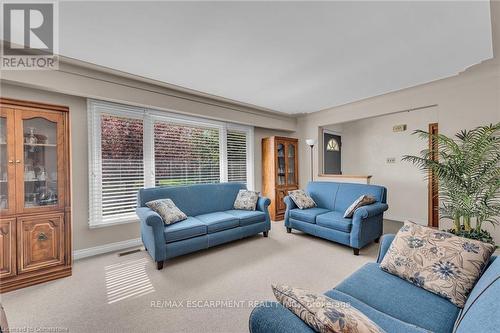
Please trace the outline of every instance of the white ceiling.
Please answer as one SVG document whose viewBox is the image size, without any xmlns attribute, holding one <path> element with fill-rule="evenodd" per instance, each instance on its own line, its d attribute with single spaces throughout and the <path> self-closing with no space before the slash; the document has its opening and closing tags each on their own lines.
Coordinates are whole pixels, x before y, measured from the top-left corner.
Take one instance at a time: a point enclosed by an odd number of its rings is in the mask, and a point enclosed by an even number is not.
<svg viewBox="0 0 500 333">
<path fill-rule="evenodd" d="M 409 2 L 119 2 L 60 2 L 60 54 L 67 56 L 207 93 L 287 113 L 312 112 L 454 75 L 472 65 L 492 57 L 491 30 L 489 2 L 416 2 Z"/>
</svg>

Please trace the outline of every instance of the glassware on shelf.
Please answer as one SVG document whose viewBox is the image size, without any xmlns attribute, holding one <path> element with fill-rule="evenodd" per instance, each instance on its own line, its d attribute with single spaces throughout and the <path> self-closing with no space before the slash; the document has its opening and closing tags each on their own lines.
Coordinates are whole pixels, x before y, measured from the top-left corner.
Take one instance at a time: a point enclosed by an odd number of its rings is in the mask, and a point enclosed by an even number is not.
<svg viewBox="0 0 500 333">
<path fill-rule="evenodd" d="M 42 168 L 42 169 L 38 175 L 37 178 L 40 181 L 46 181 L 47 179 L 47 175 L 46 171 Z"/>
<path fill-rule="evenodd" d="M 30 127 L 29 130 L 29 134 L 30 135 L 26 136 L 25 141 L 27 144 L 33 145 L 38 143 L 38 139 L 36 137 L 34 133 L 35 128 L 34 127 Z"/>
<path fill-rule="evenodd" d="M 29 135 L 25 137 L 25 141 L 28 145 L 32 145 L 30 149 L 30 152 L 34 152 L 35 149 L 34 144 L 35 146 L 38 142 L 38 140 L 34 133 L 35 129 L 34 127 L 29 127 Z"/>
<path fill-rule="evenodd" d="M 31 181 L 36 179 L 35 172 L 32 165 L 28 165 L 27 163 L 24 168 L 24 177 L 26 181 Z"/>
<path fill-rule="evenodd" d="M 24 150 L 24 163 L 25 167 L 24 174 L 24 179 L 25 207 L 33 208 L 41 206 L 56 205 L 58 201 L 57 158 L 58 151 L 57 146 L 54 142 L 57 142 L 57 124 L 46 119 L 42 118 L 33 118 L 28 120 L 24 120 L 23 126 L 25 135 L 24 141 L 25 145 Z"/>
</svg>

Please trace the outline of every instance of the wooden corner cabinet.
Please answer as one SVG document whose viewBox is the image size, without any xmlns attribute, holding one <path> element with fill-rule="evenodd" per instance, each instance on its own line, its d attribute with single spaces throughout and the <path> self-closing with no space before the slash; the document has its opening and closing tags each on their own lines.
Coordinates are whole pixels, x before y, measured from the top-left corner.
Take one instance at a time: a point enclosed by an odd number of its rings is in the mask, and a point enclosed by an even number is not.
<svg viewBox="0 0 500 333">
<path fill-rule="evenodd" d="M 0 276 L 0 292 L 4 292 L 70 275 L 72 262 L 71 249 L 69 138 L 68 108 L 58 106 L 0 98 Z"/>
<path fill-rule="evenodd" d="M 284 197 L 288 195 L 288 191 L 294 190 L 298 189 L 298 139 L 292 138 L 274 136 L 262 139 L 262 174 L 263 172 L 262 183 L 263 195 L 268 197 L 272 200 L 269 209 L 272 221 L 283 220 L 286 207 L 284 201 Z"/>
</svg>

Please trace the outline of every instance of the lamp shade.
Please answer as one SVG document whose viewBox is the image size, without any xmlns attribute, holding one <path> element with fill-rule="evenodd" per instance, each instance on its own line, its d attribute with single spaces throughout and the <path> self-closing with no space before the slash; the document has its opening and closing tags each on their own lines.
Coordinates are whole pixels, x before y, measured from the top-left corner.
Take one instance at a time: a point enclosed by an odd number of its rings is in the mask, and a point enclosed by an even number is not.
<svg viewBox="0 0 500 333">
<path fill-rule="evenodd" d="M 315 146 L 314 145 L 316 142 L 316 140 L 314 139 L 307 139 L 305 140 L 307 145 L 311 146 Z"/>
</svg>

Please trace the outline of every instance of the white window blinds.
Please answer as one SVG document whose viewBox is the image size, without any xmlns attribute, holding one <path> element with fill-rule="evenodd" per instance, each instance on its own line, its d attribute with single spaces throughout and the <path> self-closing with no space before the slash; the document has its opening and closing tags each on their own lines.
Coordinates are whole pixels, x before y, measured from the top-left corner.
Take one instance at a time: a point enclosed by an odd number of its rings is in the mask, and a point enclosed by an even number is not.
<svg viewBox="0 0 500 333">
<path fill-rule="evenodd" d="M 220 182 L 220 160 L 219 137 L 219 129 L 198 126 L 170 123 L 159 121 L 154 124 L 155 186 L 176 185 L 184 185 L 204 183 L 216 183 Z"/>
<path fill-rule="evenodd" d="M 102 198 L 102 219 L 126 217 L 134 216 L 135 212 L 137 197 L 137 191 L 144 186 L 143 143 L 143 121 L 138 119 L 133 119 L 108 115 L 101 115 L 101 152 L 102 174 L 101 190 Z"/>
<path fill-rule="evenodd" d="M 228 182 L 234 182 L 247 183 L 247 132 L 228 129 L 227 132 L 227 156 Z"/>
<path fill-rule="evenodd" d="M 99 101 L 89 100 L 89 226 L 96 227 L 139 220 L 135 213 L 138 189 L 145 187 L 185 185 L 226 181 L 246 183 L 249 188 L 253 188 L 253 162 L 249 159 L 253 152 L 253 129 L 249 127 L 184 116 L 166 112 Z"/>
</svg>

